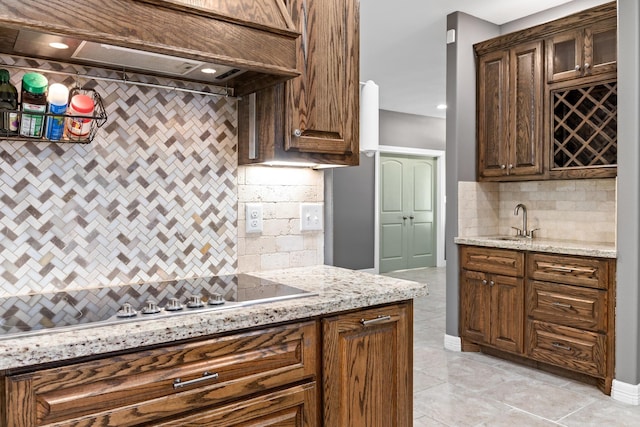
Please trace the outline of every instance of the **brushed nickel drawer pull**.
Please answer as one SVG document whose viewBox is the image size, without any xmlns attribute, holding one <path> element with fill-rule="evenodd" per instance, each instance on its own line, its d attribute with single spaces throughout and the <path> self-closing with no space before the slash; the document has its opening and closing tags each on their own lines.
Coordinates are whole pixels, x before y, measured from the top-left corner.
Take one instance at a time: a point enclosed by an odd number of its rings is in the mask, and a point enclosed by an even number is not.
<svg viewBox="0 0 640 427">
<path fill-rule="evenodd" d="M 597 271 L 597 268 L 588 268 L 570 267 L 548 263 L 539 262 L 538 265 L 538 269 L 543 270 L 554 272 L 571 273 L 576 273 L 592 275 Z"/>
<path fill-rule="evenodd" d="M 218 373 L 212 373 L 205 371 L 200 378 L 197 378 L 183 382 L 180 378 L 175 379 L 173 383 L 173 388 L 176 389 L 181 388 L 198 383 L 209 380 L 216 379 L 220 376 Z"/>
<path fill-rule="evenodd" d="M 391 316 L 389 315 L 380 315 L 376 317 L 376 318 L 368 320 L 362 319 L 360 321 L 361 325 L 365 327 L 368 326 L 379 323 L 385 322 L 391 320 Z"/>
<path fill-rule="evenodd" d="M 548 269 L 548 270 L 553 271 L 566 273 L 570 273 L 574 272 L 574 269 L 569 267 L 557 266 L 550 266 Z"/>
<path fill-rule="evenodd" d="M 571 304 L 567 304 L 558 302 L 553 302 L 552 305 L 558 307 L 570 309 L 572 308 L 572 306 Z"/>
<path fill-rule="evenodd" d="M 555 349 L 556 348 L 567 351 L 571 351 L 572 349 L 573 348 L 564 345 L 560 343 L 554 342 L 553 341 L 552 345 Z"/>
</svg>

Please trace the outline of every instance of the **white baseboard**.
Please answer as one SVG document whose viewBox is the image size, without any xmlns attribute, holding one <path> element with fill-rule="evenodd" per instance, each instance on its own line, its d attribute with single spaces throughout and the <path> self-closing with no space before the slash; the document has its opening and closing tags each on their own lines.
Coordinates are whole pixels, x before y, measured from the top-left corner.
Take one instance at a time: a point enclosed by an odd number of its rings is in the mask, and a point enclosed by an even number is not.
<svg viewBox="0 0 640 427">
<path fill-rule="evenodd" d="M 640 384 L 636 385 L 628 384 L 617 380 L 613 380 L 612 386 L 611 397 L 615 400 L 625 403 L 633 405 L 640 405 Z"/>
<path fill-rule="evenodd" d="M 444 348 L 451 351 L 461 352 L 462 351 L 461 346 L 461 338 L 457 336 L 453 336 L 445 334 L 444 339 Z"/>
<path fill-rule="evenodd" d="M 375 268 L 372 268 L 368 269 L 361 269 L 357 271 L 359 271 L 367 273 L 376 274 L 377 274 Z"/>
</svg>

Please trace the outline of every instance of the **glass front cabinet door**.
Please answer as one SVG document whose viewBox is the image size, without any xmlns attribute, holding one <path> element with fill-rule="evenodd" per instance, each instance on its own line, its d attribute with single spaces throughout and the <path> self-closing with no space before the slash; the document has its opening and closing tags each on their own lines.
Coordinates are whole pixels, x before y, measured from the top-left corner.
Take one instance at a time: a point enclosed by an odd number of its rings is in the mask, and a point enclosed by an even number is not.
<svg viewBox="0 0 640 427">
<path fill-rule="evenodd" d="M 617 35 L 615 19 L 608 19 L 584 28 L 559 34 L 547 40 L 546 44 L 547 58 L 547 81 L 550 83 L 596 75 L 615 71 L 617 66 Z"/>
</svg>

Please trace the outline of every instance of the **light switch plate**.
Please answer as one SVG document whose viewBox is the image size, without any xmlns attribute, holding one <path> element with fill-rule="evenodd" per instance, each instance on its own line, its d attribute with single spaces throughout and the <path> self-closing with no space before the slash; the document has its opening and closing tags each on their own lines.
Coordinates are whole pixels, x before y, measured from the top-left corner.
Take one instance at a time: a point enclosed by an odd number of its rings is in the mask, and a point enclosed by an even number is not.
<svg viewBox="0 0 640 427">
<path fill-rule="evenodd" d="M 313 203 L 302 203 L 300 206 L 300 231 L 319 231 L 323 230 L 323 204 Z"/>
<path fill-rule="evenodd" d="M 246 206 L 246 233 L 259 233 L 263 231 L 263 215 L 262 204 L 248 203 Z"/>
</svg>

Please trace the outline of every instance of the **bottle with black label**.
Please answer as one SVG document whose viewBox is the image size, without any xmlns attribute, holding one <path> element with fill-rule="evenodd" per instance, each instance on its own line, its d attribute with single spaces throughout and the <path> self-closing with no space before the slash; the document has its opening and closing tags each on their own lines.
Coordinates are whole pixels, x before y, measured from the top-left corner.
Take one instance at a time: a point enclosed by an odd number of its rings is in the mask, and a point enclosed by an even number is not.
<svg viewBox="0 0 640 427">
<path fill-rule="evenodd" d="M 22 93 L 21 104 L 22 115 L 20 129 L 20 135 L 27 137 L 42 137 L 45 120 L 44 112 L 46 113 L 48 80 L 44 75 L 37 73 L 27 73 L 23 75 L 22 84 Z M 41 113 L 39 114 L 26 114 L 28 113 Z"/>
<path fill-rule="evenodd" d="M 0 113 L 0 135 L 8 135 L 17 134 L 18 128 L 18 113 L 16 112 L 18 108 L 18 93 L 16 87 L 11 84 L 9 71 L 5 69 L 0 69 L 0 110 L 5 110 Z"/>
</svg>

